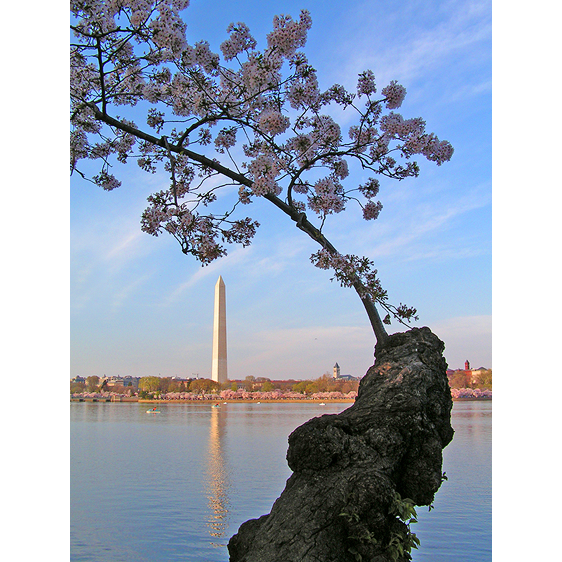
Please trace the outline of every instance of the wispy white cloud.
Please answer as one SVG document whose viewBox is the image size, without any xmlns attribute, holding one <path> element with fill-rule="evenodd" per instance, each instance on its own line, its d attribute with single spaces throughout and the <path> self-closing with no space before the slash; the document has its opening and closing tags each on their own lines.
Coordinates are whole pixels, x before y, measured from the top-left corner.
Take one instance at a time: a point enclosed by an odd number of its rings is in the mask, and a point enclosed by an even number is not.
<svg viewBox="0 0 562 562">
<path fill-rule="evenodd" d="M 293 234 L 282 237 L 268 243 L 259 242 L 259 255 L 255 255 L 253 262 L 249 264 L 250 269 L 249 273 L 254 278 L 268 277 L 274 275 L 279 275 L 294 266 L 295 260 L 301 260 L 306 259 L 310 245 L 309 240 L 301 231 L 297 231 Z"/>
<path fill-rule="evenodd" d="M 290 235 L 271 239 L 267 243 L 259 240 L 254 241 L 252 245 L 245 248 L 239 246 L 230 250 L 227 256 L 213 262 L 207 266 L 199 268 L 184 281 L 175 287 L 164 300 L 165 305 L 173 304 L 189 290 L 208 277 L 224 276 L 230 271 L 234 271 L 239 276 L 242 270 L 247 284 L 254 285 L 265 279 L 270 279 L 287 271 L 294 266 L 295 260 L 303 261 L 303 256 L 307 255 L 309 244 L 305 236 L 300 231 L 294 235 Z"/>
<path fill-rule="evenodd" d="M 121 263 L 126 260 L 133 258 L 138 251 L 145 253 L 145 246 L 141 243 L 145 241 L 146 234 L 141 232 L 140 228 L 137 223 L 136 228 L 127 232 L 123 232 L 119 238 L 113 242 L 113 243 L 102 257 L 106 262 Z"/>
<path fill-rule="evenodd" d="M 427 256 L 427 250 L 421 253 L 419 245 L 425 241 L 432 244 L 436 235 L 445 235 L 463 215 L 487 207 L 492 203 L 489 184 L 480 184 L 462 193 L 446 191 L 441 194 L 436 193 L 429 197 L 427 193 L 415 192 L 408 189 L 398 190 L 389 196 L 388 210 L 389 216 L 383 215 L 375 222 L 368 226 L 362 221 L 351 223 L 341 230 L 339 237 L 344 247 L 355 247 L 354 252 L 359 252 L 371 258 L 377 258 L 389 256 L 398 256 L 402 259 L 419 259 L 423 256 Z M 459 237 L 441 236 L 441 246 L 456 252 L 467 251 L 464 247 L 459 247 Z M 434 203 L 438 200 L 439 204 Z"/>
<path fill-rule="evenodd" d="M 492 79 L 485 79 L 475 83 L 466 84 L 461 87 L 457 88 L 455 92 L 450 95 L 449 100 L 451 102 L 455 102 L 467 98 L 480 95 L 484 93 L 491 92 L 492 88 Z"/>
<path fill-rule="evenodd" d="M 190 275 L 188 279 L 175 287 L 163 301 L 163 305 L 170 305 L 176 301 L 188 290 L 204 279 L 210 276 L 223 275 L 225 271 L 238 266 L 243 262 L 247 260 L 252 251 L 252 247 L 245 248 L 239 247 L 231 251 L 227 256 L 213 262 L 207 266 L 199 268 L 195 273 Z"/>
<path fill-rule="evenodd" d="M 436 6 L 415 2 L 396 5 L 394 10 L 385 5 L 384 10 L 373 8 L 371 1 L 362 5 L 352 17 L 354 32 L 347 37 L 353 37 L 341 50 L 346 53 L 353 52 L 354 57 L 347 57 L 343 69 L 346 85 L 355 85 L 357 74 L 367 68 L 373 68 L 381 86 L 392 79 L 411 82 L 445 64 L 449 65 L 453 57 L 457 65 L 466 59 L 473 63 L 477 59 L 489 57 L 489 48 L 485 46 L 491 39 L 491 10 L 489 2 L 455 1 Z M 430 28 L 422 24 L 425 10 L 438 11 L 442 18 L 434 18 L 435 22 Z M 400 41 L 393 40 L 389 35 L 400 36 Z M 337 68 L 341 76 L 341 67 Z"/>
<path fill-rule="evenodd" d="M 70 257 L 72 284 L 72 308 L 75 313 L 94 303 L 103 301 L 113 308 L 122 306 L 127 299 L 153 275 L 153 270 L 145 259 L 150 255 L 154 248 L 149 236 L 141 231 L 136 217 L 121 221 L 116 221 L 110 217 L 98 217 L 98 222 L 80 225 L 71 235 Z M 139 276 L 138 269 L 144 272 Z"/>
<path fill-rule="evenodd" d="M 71 263 L 78 265 L 82 263 L 97 264 L 106 269 L 117 271 L 124 268 L 132 262 L 149 254 L 155 246 L 151 243 L 151 237 L 141 231 L 138 216 L 129 215 L 126 219 L 118 220 L 114 217 L 98 217 L 98 221 L 82 224 L 71 232 Z"/>
<path fill-rule="evenodd" d="M 428 235 L 449 227 L 458 216 L 471 210 L 483 207 L 483 202 L 474 200 L 464 204 L 455 204 L 444 208 L 432 207 L 426 207 L 423 209 L 419 209 L 417 214 L 411 217 L 406 229 L 403 226 L 396 230 L 393 236 L 385 241 L 374 246 L 369 255 L 376 257 L 400 254 L 403 256 L 409 254 L 408 247 L 419 241 Z"/>
<path fill-rule="evenodd" d="M 112 307 L 114 311 L 120 309 L 135 293 L 138 289 L 144 285 L 153 277 L 153 273 L 148 272 L 143 275 L 133 277 L 130 281 L 123 285 L 116 291 L 112 293 Z"/>
<path fill-rule="evenodd" d="M 392 66 L 392 72 L 403 79 L 412 80 L 418 77 L 429 69 L 436 67 L 446 61 L 449 57 L 458 55 L 459 52 L 469 52 L 472 58 L 474 54 L 474 46 L 490 38 L 491 34 L 491 23 L 487 23 L 481 26 L 471 25 L 469 21 L 457 16 L 436 29 L 423 33 L 412 41 L 409 45 L 405 44 L 401 50 L 397 52 L 396 62 Z M 463 27 L 468 23 L 469 27 Z"/>
</svg>

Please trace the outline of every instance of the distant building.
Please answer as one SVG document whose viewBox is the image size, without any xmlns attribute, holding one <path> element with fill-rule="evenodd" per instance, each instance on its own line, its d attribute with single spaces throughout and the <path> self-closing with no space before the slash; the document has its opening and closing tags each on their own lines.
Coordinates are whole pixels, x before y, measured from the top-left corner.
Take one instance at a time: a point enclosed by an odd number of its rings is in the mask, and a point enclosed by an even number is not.
<svg viewBox="0 0 562 562">
<path fill-rule="evenodd" d="M 333 379 L 336 380 L 342 380 L 351 381 L 360 380 L 356 377 L 351 376 L 353 375 L 341 375 L 341 371 L 340 367 L 337 362 L 335 363 L 333 370 Z"/>
<path fill-rule="evenodd" d="M 469 385 L 478 383 L 478 377 L 486 371 L 490 370 L 484 367 L 480 367 L 477 369 L 470 369 L 470 363 L 467 359 L 465 362 L 464 369 L 447 369 L 447 376 L 450 382 L 453 376 L 463 373 L 466 378 L 466 384 Z"/>
<path fill-rule="evenodd" d="M 473 369 L 471 372 L 471 383 L 473 383 L 473 384 L 477 382 L 480 375 L 486 371 L 488 370 L 483 367 L 481 367 L 477 369 Z"/>
<path fill-rule="evenodd" d="M 69 381 L 72 383 L 85 383 L 86 381 L 86 379 L 85 378 L 78 375 Z"/>
<path fill-rule="evenodd" d="M 340 377 L 340 367 L 337 362 L 335 363 L 333 370 L 333 378 L 335 379 L 339 379 Z"/>
<path fill-rule="evenodd" d="M 132 387 L 136 390 L 138 390 L 139 380 L 140 382 L 140 377 L 135 377 L 128 375 L 127 375 L 123 377 L 123 383 L 125 387 L 131 386 Z"/>
<path fill-rule="evenodd" d="M 122 377 L 118 376 L 103 377 L 100 381 L 100 386 L 105 380 L 105 387 L 110 388 L 121 387 L 131 387 L 137 391 L 139 383 L 140 377 L 134 377 L 127 375 Z"/>
</svg>

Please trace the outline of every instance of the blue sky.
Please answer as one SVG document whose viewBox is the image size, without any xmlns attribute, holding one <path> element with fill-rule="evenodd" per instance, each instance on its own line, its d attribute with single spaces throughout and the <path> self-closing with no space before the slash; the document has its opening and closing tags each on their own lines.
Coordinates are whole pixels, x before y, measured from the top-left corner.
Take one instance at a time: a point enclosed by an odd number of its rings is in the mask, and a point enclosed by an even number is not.
<svg viewBox="0 0 562 562">
<path fill-rule="evenodd" d="M 364 222 L 353 208 L 327 222 L 325 233 L 341 252 L 361 254 L 372 258 L 392 302 L 417 306 L 420 318 L 416 325 L 430 327 L 446 344 L 445 355 L 451 368 L 461 368 L 467 358 L 474 367 L 492 367 L 492 123 L 491 2 L 447 1 L 396 3 L 352 0 L 344 5 L 310 0 L 232 2 L 193 0 L 185 13 L 190 44 L 206 38 L 217 53 L 230 22 L 245 21 L 262 48 L 274 15 L 284 13 L 297 17 L 303 7 L 311 12 L 313 23 L 305 50 L 323 89 L 336 82 L 354 90 L 358 72 L 372 68 L 380 88 L 395 78 L 409 91 L 400 111 L 405 117 L 424 117 L 428 130 L 451 142 L 456 150 L 452 160 L 440 167 L 422 161 L 420 178 L 399 182 L 381 180 L 380 198 L 384 208 L 377 222 Z M 229 378 L 251 375 L 275 378 L 315 378 L 330 370 L 337 360 L 344 374 L 362 376 L 373 361 L 374 340 L 363 308 L 355 293 L 329 281 L 329 273 L 312 267 L 308 256 L 318 248 L 266 201 L 259 201 L 246 210 L 262 224 L 250 248 L 232 248 L 228 256 L 207 267 L 182 254 L 172 237 L 154 238 L 140 231 L 140 217 L 149 194 L 167 184 L 165 175 L 148 176 L 132 162 L 120 188 L 108 194 L 75 176 L 70 181 L 70 376 L 92 374 L 210 376 L 214 285 L 221 274 L 227 290 Z"/>
</svg>

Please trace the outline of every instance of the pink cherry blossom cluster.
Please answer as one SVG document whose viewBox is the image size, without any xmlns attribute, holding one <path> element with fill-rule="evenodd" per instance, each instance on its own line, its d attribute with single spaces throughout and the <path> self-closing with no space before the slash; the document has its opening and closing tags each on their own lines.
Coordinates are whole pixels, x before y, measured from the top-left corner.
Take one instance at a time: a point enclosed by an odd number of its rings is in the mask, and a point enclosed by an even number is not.
<svg viewBox="0 0 562 562">
<path fill-rule="evenodd" d="M 256 110 L 263 108 L 264 97 L 268 92 L 277 88 L 281 82 L 281 71 L 282 61 L 276 57 L 270 56 L 268 53 L 264 54 L 249 53 L 247 61 L 242 63 L 240 70 L 236 73 L 226 73 L 229 78 L 226 91 L 228 95 L 232 95 L 232 101 L 234 112 L 242 112 L 242 107 L 247 114 L 251 114 Z M 242 96 L 235 95 L 238 92 L 243 92 Z"/>
<path fill-rule="evenodd" d="M 374 178 L 370 178 L 365 184 L 359 186 L 359 189 L 363 195 L 369 199 L 377 195 L 379 191 L 380 183 L 378 179 Z"/>
<path fill-rule="evenodd" d="M 451 144 L 447 141 L 441 141 L 432 133 L 427 136 L 425 148 L 421 151 L 427 159 L 435 162 L 439 165 L 450 160 L 453 154 L 454 150 Z"/>
<path fill-rule="evenodd" d="M 328 164 L 333 171 L 334 175 L 338 178 L 342 180 L 349 176 L 349 167 L 346 159 L 338 157 L 334 157 Z"/>
<path fill-rule="evenodd" d="M 343 195 L 343 187 L 334 177 L 327 177 L 319 180 L 314 184 L 314 194 L 309 196 L 308 201 L 309 207 L 319 215 L 324 216 L 329 214 L 342 212 L 345 208 L 345 201 Z"/>
<path fill-rule="evenodd" d="M 90 147 L 88 143 L 88 139 L 86 133 L 82 130 L 76 129 L 70 132 L 70 166 L 73 170 L 79 160 L 87 158 L 90 152 Z"/>
<path fill-rule="evenodd" d="M 261 196 L 268 194 L 272 194 L 279 195 L 281 192 L 281 188 L 277 182 L 276 179 L 279 172 L 279 168 L 277 164 L 271 156 L 264 154 L 259 154 L 248 166 L 248 170 L 253 180 L 253 184 L 251 188 L 254 195 Z"/>
<path fill-rule="evenodd" d="M 384 139 L 379 134 L 379 132 L 376 127 L 363 126 L 351 126 L 348 133 L 350 139 L 354 142 L 357 152 L 361 153 L 375 146 L 378 148 L 380 141 Z M 386 139 L 386 144 L 381 152 L 381 155 L 386 153 L 388 150 L 388 139 Z"/>
<path fill-rule="evenodd" d="M 255 391 L 251 392 L 242 389 L 236 390 L 227 389 L 220 392 L 205 391 L 195 392 L 190 391 L 178 392 L 163 392 L 158 395 L 158 399 L 164 401 L 195 401 L 214 402 L 227 400 L 230 401 L 238 400 L 258 402 L 259 401 L 273 401 L 316 400 L 354 400 L 357 396 L 357 391 L 352 391 L 345 393 L 338 391 L 315 392 L 310 394 L 289 390 Z M 110 391 L 102 392 L 75 392 L 71 394 L 71 399 L 99 399 L 110 398 L 114 396 L 121 397 L 129 396 L 129 394 Z"/>
<path fill-rule="evenodd" d="M 290 124 L 290 120 L 288 117 L 284 116 L 278 111 L 271 109 L 265 109 L 261 114 L 258 121 L 260 129 L 269 134 L 276 135 L 285 132 Z"/>
<path fill-rule="evenodd" d="M 197 229 L 188 230 L 186 233 L 182 232 L 179 239 L 183 249 L 184 253 L 190 253 L 198 258 L 204 266 L 219 258 L 226 255 L 226 250 L 217 239 L 217 233 L 211 217 L 198 218 L 197 225 Z"/>
<path fill-rule="evenodd" d="M 224 149 L 227 149 L 236 145 L 236 128 L 232 127 L 222 129 L 219 133 L 215 138 L 215 146 L 219 152 L 224 153 Z"/>
<path fill-rule="evenodd" d="M 452 145 L 447 141 L 440 141 L 434 133 L 429 134 L 425 133 L 425 122 L 422 118 L 405 119 L 400 115 L 392 112 L 381 118 L 381 129 L 389 136 L 406 140 L 402 147 L 404 155 L 408 157 L 413 154 L 423 154 L 429 161 L 434 161 L 439 165 L 447 161 L 452 157 L 453 151 Z"/>
<path fill-rule="evenodd" d="M 291 82 L 290 86 L 287 90 L 287 98 L 292 108 L 297 109 L 303 109 L 311 106 L 315 106 L 318 102 L 319 94 L 318 80 L 315 72 L 311 70 L 304 75 L 299 75 Z"/>
<path fill-rule="evenodd" d="M 308 164 L 313 158 L 319 145 L 314 143 L 310 134 L 298 134 L 293 137 L 289 138 L 283 146 L 284 152 L 292 153 L 295 163 L 301 168 L 306 168 Z"/>
<path fill-rule="evenodd" d="M 382 322 L 390 325 L 392 317 L 403 323 L 418 319 L 416 309 L 402 304 L 395 306 L 388 302 L 388 296 L 387 291 L 383 289 L 373 262 L 367 258 L 348 254 L 343 255 L 333 250 L 323 248 L 310 256 L 311 262 L 320 269 L 331 270 L 335 273 L 331 280 L 337 280 L 343 287 L 354 287 L 361 299 L 379 304 L 387 313 Z"/>
<path fill-rule="evenodd" d="M 230 228 L 222 230 L 221 234 L 224 240 L 230 243 L 237 243 L 245 247 L 249 245 L 255 235 L 257 229 L 260 225 L 257 221 L 253 221 L 247 217 L 248 218 L 233 221 Z"/>
<path fill-rule="evenodd" d="M 492 390 L 482 389 L 461 388 L 459 389 L 455 388 L 451 388 L 451 395 L 453 399 L 492 399 Z"/>
<path fill-rule="evenodd" d="M 381 90 L 382 95 L 385 96 L 386 101 L 386 105 L 388 109 L 393 109 L 397 108 L 401 106 L 406 94 L 406 89 L 394 80 L 387 86 Z"/>
<path fill-rule="evenodd" d="M 144 211 L 141 221 L 141 227 L 143 231 L 156 236 L 164 229 L 171 233 L 177 233 L 180 231 L 187 233 L 193 230 L 195 226 L 196 219 L 186 205 L 174 205 L 173 193 L 169 191 L 161 191 L 148 197 L 149 207 Z"/>
<path fill-rule="evenodd" d="M 321 96 L 323 102 L 326 103 L 334 102 L 344 107 L 344 108 L 352 104 L 355 97 L 354 94 L 349 93 L 343 86 L 339 84 L 335 84 L 326 91 Z"/>
<path fill-rule="evenodd" d="M 295 163 L 303 169 L 311 168 L 314 161 L 321 160 L 324 164 L 333 168 L 336 176 L 342 178 L 348 176 L 348 169 L 347 164 L 340 156 L 332 154 L 324 158 L 325 154 L 334 150 L 339 144 L 341 140 L 341 131 L 339 125 L 328 115 L 316 115 L 313 119 L 303 118 L 297 126 L 301 129 L 309 129 L 308 133 L 300 133 L 288 139 L 281 147 L 283 151 L 292 153 Z"/>
<path fill-rule="evenodd" d="M 380 119 L 380 124 L 381 130 L 392 136 L 396 136 L 401 138 L 409 136 L 420 137 L 425 131 L 425 122 L 420 118 L 404 119 L 402 115 L 392 112 L 391 112 Z"/>
<path fill-rule="evenodd" d="M 368 201 L 365 205 L 363 209 L 363 216 L 365 220 L 373 220 L 377 219 L 382 209 L 382 204 L 379 200 L 378 202 Z"/>
<path fill-rule="evenodd" d="M 225 219 L 219 220 L 212 215 L 204 216 L 191 212 L 186 203 L 178 204 L 175 200 L 175 196 L 172 190 L 158 192 L 148 198 L 149 206 L 144 212 L 141 219 L 141 230 L 157 237 L 161 232 L 166 231 L 174 236 L 180 243 L 184 252 L 193 254 L 205 265 L 227 253 L 219 240 L 219 236 L 224 242 L 239 243 L 245 246 L 249 245 L 259 224 L 248 218 L 230 222 L 225 228 L 221 226 Z"/>
<path fill-rule="evenodd" d="M 357 88 L 358 96 L 363 94 L 368 95 L 376 93 L 376 87 L 374 73 L 370 70 L 368 70 L 363 72 L 359 75 Z"/>
<path fill-rule="evenodd" d="M 104 169 L 102 169 L 99 174 L 96 175 L 92 178 L 95 183 L 100 186 L 106 191 L 110 191 L 117 188 L 121 186 L 121 181 L 117 180 L 114 175 L 109 173 Z"/>
<path fill-rule="evenodd" d="M 363 207 L 363 218 L 366 220 L 373 220 L 377 219 L 382 209 L 382 203 L 379 201 L 375 202 L 371 200 L 379 193 L 380 181 L 375 178 L 371 178 L 364 184 L 360 185 L 358 189 L 360 193 L 362 193 L 367 200 L 367 202 Z"/>
<path fill-rule="evenodd" d="M 163 49 L 167 49 L 171 52 L 166 58 L 171 59 L 181 53 L 187 47 L 187 43 L 185 37 L 186 25 L 177 13 L 189 5 L 188 1 L 181 2 L 177 0 L 173 0 L 170 4 L 162 1 L 155 4 L 159 14 L 150 21 L 149 27 L 152 32 L 152 39 L 157 46 Z"/>
<path fill-rule="evenodd" d="M 250 190 L 245 186 L 242 186 L 239 188 L 238 195 L 240 203 L 244 204 L 245 205 L 249 204 L 253 201 L 251 201 L 252 191 Z"/>
<path fill-rule="evenodd" d="M 191 60 L 192 64 L 196 64 L 204 71 L 211 74 L 218 70 L 219 64 L 219 56 L 211 51 L 209 41 L 200 41 L 196 43 L 194 48 L 187 46 L 183 56 L 185 61 Z"/>
<path fill-rule="evenodd" d="M 331 116 L 325 115 L 318 115 L 308 122 L 313 129 L 311 135 L 313 142 L 322 147 L 336 147 L 341 140 L 341 129 Z"/>
<path fill-rule="evenodd" d="M 272 51 L 277 52 L 281 56 L 288 58 L 294 55 L 297 49 L 305 45 L 307 36 L 307 31 L 311 28 L 312 20 L 308 10 L 302 10 L 298 21 L 294 21 L 290 16 L 275 16 L 273 22 L 274 30 L 267 35 L 268 48 Z"/>
<path fill-rule="evenodd" d="M 243 22 L 239 22 L 235 25 L 232 23 L 228 26 L 227 31 L 231 36 L 221 44 L 220 48 L 226 61 L 230 61 L 243 52 L 255 49 L 257 43 L 250 33 L 249 28 Z"/>
<path fill-rule="evenodd" d="M 165 114 L 161 111 L 159 111 L 154 108 L 150 108 L 148 111 L 147 120 L 147 124 L 148 126 L 157 130 L 157 132 L 160 132 L 165 123 Z"/>
<path fill-rule="evenodd" d="M 318 268 L 327 270 L 332 269 L 335 274 L 335 279 L 339 281 L 342 286 L 351 287 L 360 282 L 362 286 L 361 288 L 362 296 L 369 297 L 374 301 L 380 301 L 386 299 L 386 291 L 382 290 L 380 283 L 377 277 L 377 271 L 373 266 L 373 262 L 367 258 L 349 254 L 345 255 L 323 248 L 311 256 L 312 263 Z"/>
</svg>

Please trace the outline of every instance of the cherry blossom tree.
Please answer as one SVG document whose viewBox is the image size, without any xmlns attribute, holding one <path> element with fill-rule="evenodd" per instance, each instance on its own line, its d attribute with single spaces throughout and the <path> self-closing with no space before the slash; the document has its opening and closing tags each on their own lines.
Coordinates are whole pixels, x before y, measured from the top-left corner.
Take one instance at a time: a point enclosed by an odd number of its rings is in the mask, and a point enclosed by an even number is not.
<svg viewBox="0 0 562 562">
<path fill-rule="evenodd" d="M 407 91 L 394 80 L 379 91 L 372 70 L 359 74 L 355 92 L 337 84 L 321 92 L 316 73 L 303 51 L 311 24 L 310 14 L 304 9 L 296 20 L 288 16 L 276 16 L 264 50 L 257 50 L 257 43 L 245 23 L 230 24 L 219 54 L 212 52 L 207 41 L 187 44 L 183 14 L 189 0 L 71 0 L 71 171 L 109 191 L 122 185 L 114 172 L 115 163 L 134 161 L 149 174 L 163 168 L 170 176 L 169 188 L 151 194 L 141 220 L 142 230 L 155 236 L 167 232 L 177 240 L 183 253 L 193 255 L 205 265 L 226 254 L 229 244 L 250 245 L 259 225 L 253 218 L 241 216 L 240 209 L 260 197 L 268 201 L 320 246 L 310 259 L 317 267 L 332 270 L 340 284 L 355 289 L 365 308 L 378 342 L 387 340 L 385 325 L 393 317 L 404 323 L 416 317 L 415 308 L 390 303 L 386 291 L 382 288 L 372 261 L 365 257 L 340 253 L 326 237 L 324 229 L 328 217 L 342 212 L 351 204 L 360 204 L 365 220 L 376 220 L 383 206 L 377 199 L 380 176 L 400 180 L 420 174 L 414 157 L 420 155 L 440 165 L 452 157 L 453 146 L 426 131 L 423 118 L 405 118 L 394 111 L 400 107 Z M 354 114 L 354 123 L 345 133 L 331 115 L 335 107 Z M 349 184 L 349 166 L 356 161 L 371 177 L 361 185 Z M 239 189 L 233 205 L 216 210 L 224 199 L 216 197 L 221 188 L 234 185 Z M 82 164 L 89 159 L 99 163 L 99 172 L 89 177 Z M 133 108 L 137 122 L 122 116 Z M 383 311 L 383 320 L 375 305 Z"/>
</svg>

